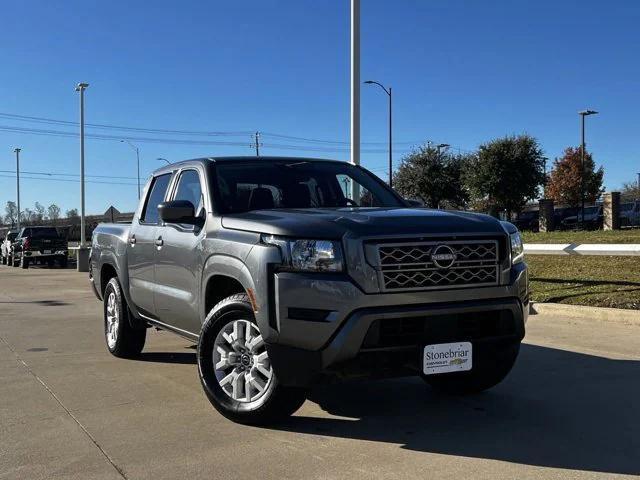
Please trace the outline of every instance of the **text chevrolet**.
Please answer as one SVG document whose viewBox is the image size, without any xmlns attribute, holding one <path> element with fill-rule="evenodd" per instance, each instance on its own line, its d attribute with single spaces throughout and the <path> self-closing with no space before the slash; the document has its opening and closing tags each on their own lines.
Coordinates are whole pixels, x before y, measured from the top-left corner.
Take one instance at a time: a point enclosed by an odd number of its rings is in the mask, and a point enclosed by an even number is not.
<svg viewBox="0 0 640 480">
<path fill-rule="evenodd" d="M 131 225 L 100 224 L 93 233 L 90 267 L 91 285 L 104 304 L 104 331 L 109 352 L 119 357 L 136 357 L 144 347 L 147 326 L 155 326 L 198 342 L 197 361 L 202 386 L 211 403 L 225 416 L 240 423 L 265 423 L 293 413 L 304 402 L 306 389 L 326 379 L 418 375 L 437 390 L 457 394 L 478 392 L 498 384 L 510 371 L 518 354 L 528 314 L 528 279 L 520 235 L 514 226 L 482 214 L 415 208 L 367 170 L 344 162 L 295 158 L 241 157 L 197 159 L 169 165 L 153 172 Z"/>
</svg>

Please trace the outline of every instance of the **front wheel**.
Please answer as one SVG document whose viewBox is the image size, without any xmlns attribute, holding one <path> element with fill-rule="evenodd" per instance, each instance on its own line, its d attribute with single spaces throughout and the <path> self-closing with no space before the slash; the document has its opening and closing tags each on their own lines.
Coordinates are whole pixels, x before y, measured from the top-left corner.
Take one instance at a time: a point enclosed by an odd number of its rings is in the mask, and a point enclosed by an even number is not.
<svg viewBox="0 0 640 480">
<path fill-rule="evenodd" d="M 138 356 L 141 352 L 144 346 L 146 338 L 146 328 L 132 328 L 129 316 L 129 310 L 123 295 L 121 289 L 118 279 L 114 277 L 108 283 L 103 294 L 104 312 L 104 330 L 106 343 L 109 351 L 115 356 L 123 358 L 132 358 Z"/>
<path fill-rule="evenodd" d="M 23 269 L 28 269 L 30 260 L 23 254 L 20 261 L 20 267 Z"/>
<path fill-rule="evenodd" d="M 461 395 L 479 393 L 500 383 L 506 377 L 513 367 L 519 353 L 520 341 L 494 348 L 485 345 L 473 353 L 473 367 L 470 371 L 429 375 L 421 375 L 425 382 L 435 389 L 444 393 L 456 395 Z"/>
<path fill-rule="evenodd" d="M 207 316 L 199 338 L 197 359 L 201 383 L 210 402 L 222 415 L 235 422 L 245 424 L 266 424 L 291 415 L 304 403 L 306 396 L 305 389 L 284 386 L 280 384 L 271 364 L 264 342 L 246 294 L 237 294 L 227 298 L 216 305 Z"/>
</svg>

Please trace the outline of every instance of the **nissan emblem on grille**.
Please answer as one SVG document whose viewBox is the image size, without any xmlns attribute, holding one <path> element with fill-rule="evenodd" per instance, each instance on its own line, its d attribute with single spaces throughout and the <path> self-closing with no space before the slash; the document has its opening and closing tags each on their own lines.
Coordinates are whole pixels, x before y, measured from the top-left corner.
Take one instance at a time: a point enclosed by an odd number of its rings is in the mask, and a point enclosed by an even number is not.
<svg viewBox="0 0 640 480">
<path fill-rule="evenodd" d="M 430 257 L 435 266 L 441 269 L 447 269 L 453 266 L 457 257 L 453 249 L 447 245 L 438 245 L 433 249 Z"/>
<path fill-rule="evenodd" d="M 424 241 L 396 243 L 382 243 L 377 245 L 378 257 L 377 270 L 383 291 L 444 289 L 499 285 L 499 266 L 498 243 L 497 239 L 476 239 L 446 241 Z"/>
</svg>

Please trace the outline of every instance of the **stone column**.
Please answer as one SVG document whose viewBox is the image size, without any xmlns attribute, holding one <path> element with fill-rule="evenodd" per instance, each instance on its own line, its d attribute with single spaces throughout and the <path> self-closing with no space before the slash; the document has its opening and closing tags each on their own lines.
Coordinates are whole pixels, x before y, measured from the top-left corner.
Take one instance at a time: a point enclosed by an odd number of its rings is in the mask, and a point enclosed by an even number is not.
<svg viewBox="0 0 640 480">
<path fill-rule="evenodd" d="M 539 232 L 548 232 L 553 231 L 555 227 L 554 222 L 554 201 L 551 199 L 541 199 L 539 202 Z"/>
<path fill-rule="evenodd" d="M 621 196 L 620 192 L 609 192 L 604 194 L 603 203 L 603 230 L 616 230 L 620 229 L 620 202 Z"/>
</svg>

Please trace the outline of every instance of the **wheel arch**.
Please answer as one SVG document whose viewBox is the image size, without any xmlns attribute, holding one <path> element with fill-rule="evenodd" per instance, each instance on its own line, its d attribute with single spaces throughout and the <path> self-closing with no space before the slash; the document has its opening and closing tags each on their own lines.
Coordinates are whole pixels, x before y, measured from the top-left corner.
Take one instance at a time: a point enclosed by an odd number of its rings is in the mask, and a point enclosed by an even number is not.
<svg viewBox="0 0 640 480">
<path fill-rule="evenodd" d="M 255 298 L 255 285 L 252 276 L 244 263 L 238 258 L 226 255 L 218 254 L 213 254 L 205 263 L 201 287 L 201 323 L 204 323 L 206 317 L 213 306 L 225 298 L 237 293 L 246 293 L 252 301 L 254 309 L 256 309 Z"/>
</svg>

